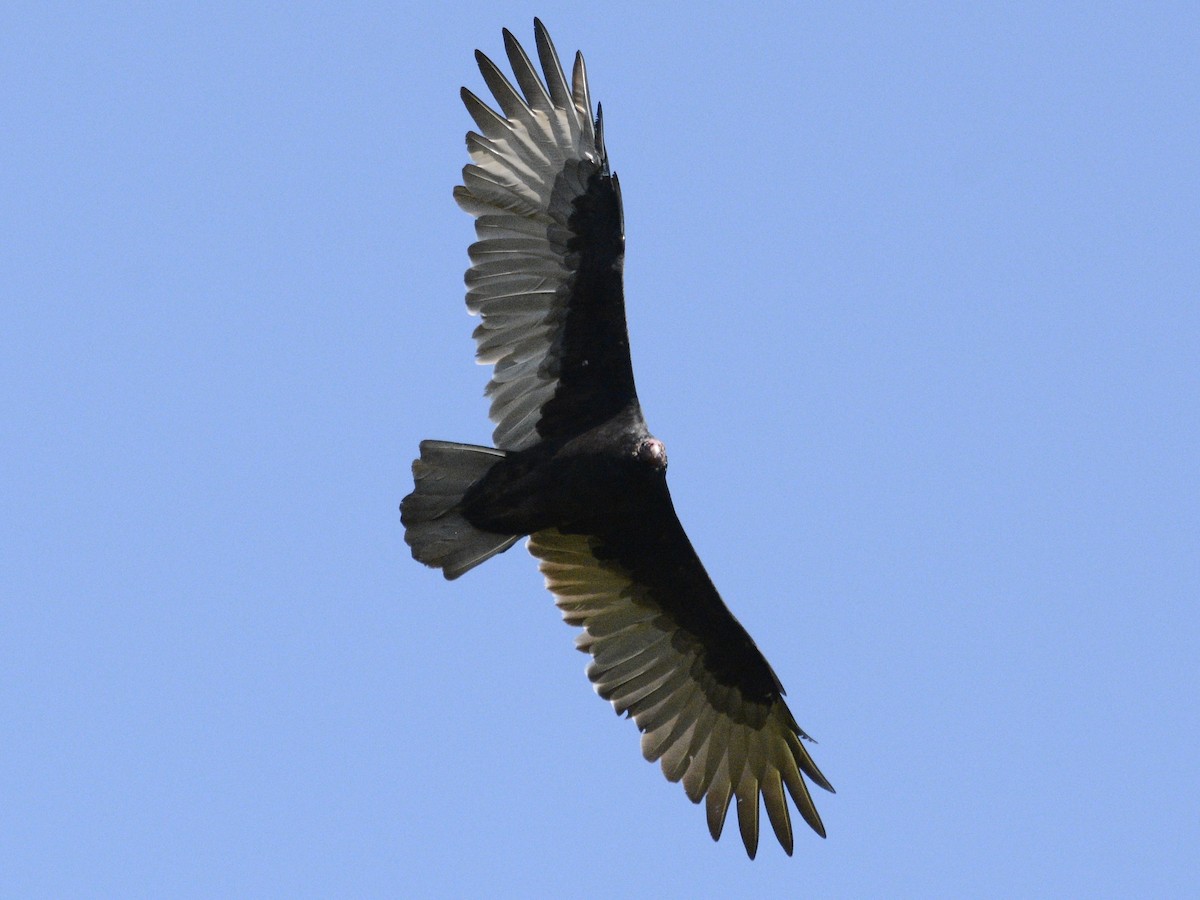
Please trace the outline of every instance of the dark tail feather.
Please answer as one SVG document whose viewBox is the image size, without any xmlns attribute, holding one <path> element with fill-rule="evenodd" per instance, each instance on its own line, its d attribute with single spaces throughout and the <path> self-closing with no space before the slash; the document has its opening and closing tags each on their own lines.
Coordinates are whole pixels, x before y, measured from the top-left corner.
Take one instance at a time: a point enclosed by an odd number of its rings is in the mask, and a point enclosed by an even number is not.
<svg viewBox="0 0 1200 900">
<path fill-rule="evenodd" d="M 421 457 L 413 462 L 415 489 L 401 502 L 401 520 L 405 527 L 405 540 L 411 546 L 413 557 L 426 565 L 442 569 L 446 579 L 453 579 L 513 545 L 521 536 L 482 531 L 468 523 L 458 508 L 467 490 L 487 473 L 507 453 L 495 448 L 440 441 L 427 440 L 420 443 Z"/>
</svg>

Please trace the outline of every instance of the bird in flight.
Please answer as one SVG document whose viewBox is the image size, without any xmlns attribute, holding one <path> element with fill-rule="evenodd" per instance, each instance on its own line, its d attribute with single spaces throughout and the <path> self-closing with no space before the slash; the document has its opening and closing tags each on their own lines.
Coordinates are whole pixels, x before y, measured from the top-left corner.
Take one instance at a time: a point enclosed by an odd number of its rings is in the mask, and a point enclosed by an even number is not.
<svg viewBox="0 0 1200 900">
<path fill-rule="evenodd" d="M 582 628 L 576 647 L 592 656 L 586 672 L 598 694 L 638 725 L 644 758 L 660 762 L 667 780 L 680 783 L 693 803 L 705 802 L 709 832 L 718 840 L 732 800 L 747 855 L 758 852 L 760 796 L 781 847 L 791 855 L 793 838 L 787 795 L 813 831 L 826 834 L 805 779 L 831 792 L 833 788 L 812 760 L 774 671 L 714 588 L 678 519 L 666 483 L 667 453 L 646 426 L 633 380 L 623 297 L 624 232 L 620 186 L 607 161 L 601 108 L 594 116 L 583 56 L 577 53 L 569 83 L 544 25 L 535 19 L 535 42 L 544 79 L 507 29 L 503 40 L 516 85 L 481 51 L 475 57 L 497 109 L 463 87 L 461 97 L 478 129 L 466 135 L 470 161 L 453 196 L 475 219 L 477 241 L 469 247 L 466 303 L 481 320 L 474 333 L 479 363 L 493 365 L 487 390 L 495 447 L 425 440 L 413 465 L 415 488 L 401 503 L 401 517 L 414 558 L 454 579 L 526 537 L 566 623 Z"/>
</svg>

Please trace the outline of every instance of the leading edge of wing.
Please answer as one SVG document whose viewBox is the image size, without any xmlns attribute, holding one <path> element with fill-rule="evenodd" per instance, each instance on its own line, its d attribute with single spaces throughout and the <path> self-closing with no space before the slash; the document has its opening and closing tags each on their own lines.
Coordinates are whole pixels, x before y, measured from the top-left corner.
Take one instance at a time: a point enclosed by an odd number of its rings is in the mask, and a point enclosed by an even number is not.
<svg viewBox="0 0 1200 900">
<path fill-rule="evenodd" d="M 586 673 L 597 691 L 619 713 L 633 718 L 641 734 L 642 753 L 648 761 L 659 760 L 668 781 L 682 781 L 687 796 L 696 804 L 705 799 L 708 825 L 714 841 L 720 837 L 730 802 L 735 801 L 740 834 L 751 859 L 758 850 L 760 796 L 777 839 L 790 856 L 793 849 L 792 825 L 784 790 L 809 826 L 824 838 L 825 831 L 803 775 L 825 790 L 834 790 L 812 760 L 803 742 L 807 737 L 797 725 L 779 689 L 763 689 L 761 669 L 771 669 L 711 586 L 697 558 L 693 566 L 712 593 L 664 599 L 665 588 L 652 586 L 636 576 L 599 537 L 548 531 L 534 533 L 528 542 L 565 621 L 583 629 L 576 646 L 593 657 Z M 744 671 L 713 660 L 732 652 L 761 673 L 742 685 L 738 679 Z M 702 608 L 702 615 L 686 627 L 677 611 L 687 603 Z M 691 586 L 698 581 L 689 573 L 680 581 Z M 658 555 L 662 548 L 649 546 L 646 555 Z"/>
<path fill-rule="evenodd" d="M 622 281 L 623 237 L 619 185 L 608 169 L 601 118 L 593 119 L 584 58 L 577 53 L 569 83 L 543 23 L 534 20 L 541 75 L 512 33 L 504 31 L 505 49 L 514 74 L 515 87 L 486 55 L 477 51 L 476 58 L 497 110 L 463 87 L 462 98 L 478 129 L 466 135 L 471 159 L 454 194 L 459 205 L 476 218 L 476 241 L 470 248 L 471 265 L 466 274 L 468 310 L 482 318 L 475 332 L 478 362 L 495 366 L 487 389 L 496 447 L 521 450 L 547 437 L 579 430 L 604 419 L 634 396 L 625 322 Z"/>
</svg>

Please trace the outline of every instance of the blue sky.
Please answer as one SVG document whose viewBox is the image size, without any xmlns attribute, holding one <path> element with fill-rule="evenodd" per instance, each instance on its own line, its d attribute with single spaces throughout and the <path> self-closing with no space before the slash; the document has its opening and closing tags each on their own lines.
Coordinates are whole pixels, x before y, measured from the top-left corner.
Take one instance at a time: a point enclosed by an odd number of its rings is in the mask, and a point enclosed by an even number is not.
<svg viewBox="0 0 1200 900">
<path fill-rule="evenodd" d="M 1194 4 L 824 5 L 440 4 L 418 12 L 386 3 L 318 6 L 8 4 L 0 14 L 0 381 L 0 732 L 0 896 L 830 896 L 1194 896 L 1200 889 L 1197 747 L 1200 640 L 1200 96 L 1200 16 Z M 420 438 L 487 442 L 490 432 L 461 286 L 472 228 L 449 196 L 466 158 L 460 84 L 483 90 L 471 51 L 502 57 L 501 26 L 531 43 L 533 14 L 543 16 L 562 54 L 583 48 L 626 200 L 628 313 L 639 392 L 652 430 L 668 444 L 677 509 L 718 587 L 774 665 L 838 795 L 817 797 L 830 838 L 798 833 L 794 859 L 766 840 L 750 864 L 733 833 L 713 845 L 701 812 L 640 757 L 635 729 L 597 699 L 533 562 L 520 546 L 452 584 L 410 560 L 396 512 Z"/>
</svg>

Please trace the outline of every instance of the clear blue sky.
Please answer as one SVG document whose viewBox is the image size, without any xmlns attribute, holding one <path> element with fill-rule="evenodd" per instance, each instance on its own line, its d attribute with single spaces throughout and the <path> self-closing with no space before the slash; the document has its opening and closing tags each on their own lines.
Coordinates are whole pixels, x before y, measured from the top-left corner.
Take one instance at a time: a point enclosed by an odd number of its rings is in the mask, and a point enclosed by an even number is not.
<svg viewBox="0 0 1200 900">
<path fill-rule="evenodd" d="M 579 4 L 555 9 L 493 2 L 282 6 L 6 4 L 0 15 L 0 744 L 0 896 L 1024 896 L 1196 896 L 1200 891 L 1198 787 L 1200 612 L 1200 12 L 1194 3 L 970 5 Z M 520 546 L 451 585 L 409 559 L 396 512 L 421 437 L 487 442 L 490 432 L 461 286 L 471 226 L 449 195 L 465 159 L 460 84 L 482 89 L 472 50 L 502 57 L 501 26 L 531 42 L 533 14 L 543 15 L 562 53 L 584 49 L 626 199 L 629 317 L 638 387 L 651 427 L 667 443 L 678 511 L 718 587 L 774 665 L 838 795 L 818 797 L 829 840 L 799 832 L 792 860 L 767 839 L 751 864 L 732 832 L 714 846 L 699 810 L 640 757 L 635 729 L 596 697 L 533 562 Z"/>
</svg>

